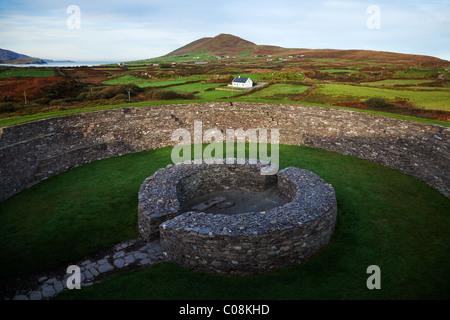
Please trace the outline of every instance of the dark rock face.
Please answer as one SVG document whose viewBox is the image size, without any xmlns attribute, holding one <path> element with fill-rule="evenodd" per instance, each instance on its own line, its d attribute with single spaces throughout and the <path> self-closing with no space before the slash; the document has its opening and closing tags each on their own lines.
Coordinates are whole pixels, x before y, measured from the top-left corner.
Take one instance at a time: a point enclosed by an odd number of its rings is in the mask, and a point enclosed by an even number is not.
<svg viewBox="0 0 450 320">
<path fill-rule="evenodd" d="M 98 111 L 42 120 L 0 129 L 0 202 L 36 183 L 54 175 L 90 162 L 129 153 L 176 145 L 171 139 L 172 132 L 177 129 L 193 130 L 194 119 L 203 122 L 204 130 L 215 128 L 224 132 L 228 129 L 247 129 L 256 128 L 279 129 L 281 144 L 311 146 L 361 158 L 395 169 L 420 179 L 450 198 L 450 147 L 450 128 L 401 120 L 360 112 L 320 107 L 284 104 L 266 104 L 235 102 L 232 107 L 228 102 L 217 103 L 166 105 Z M 175 115 L 181 122 L 173 119 L 170 115 Z"/>
<path fill-rule="evenodd" d="M 228 274 L 248 274 L 265 272 L 305 261 L 329 243 L 334 231 L 337 211 L 336 199 L 334 189 L 314 173 L 292 167 L 280 171 L 275 175 L 267 176 L 259 174 L 262 163 L 250 164 L 248 160 L 243 164 L 202 164 L 180 164 L 161 169 L 143 182 L 139 194 L 139 230 L 144 238 L 149 239 L 161 238 L 161 244 L 169 259 L 183 266 L 201 271 Z M 272 208 L 266 211 L 248 212 L 234 215 L 212 214 L 191 211 L 184 213 L 180 213 L 180 206 L 185 200 L 219 188 L 228 189 L 246 189 L 261 190 L 275 183 L 279 186 L 281 196 L 288 201 L 285 205 Z"/>
</svg>

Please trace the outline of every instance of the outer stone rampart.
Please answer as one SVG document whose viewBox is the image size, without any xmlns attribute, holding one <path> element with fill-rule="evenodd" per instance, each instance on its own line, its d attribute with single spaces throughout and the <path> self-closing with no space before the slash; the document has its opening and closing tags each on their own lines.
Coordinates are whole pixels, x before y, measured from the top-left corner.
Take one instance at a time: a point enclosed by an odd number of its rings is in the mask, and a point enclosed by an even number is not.
<svg viewBox="0 0 450 320">
<path fill-rule="evenodd" d="M 245 130 L 254 128 L 279 129 L 281 144 L 304 145 L 328 150 L 365 159 L 400 171 L 418 178 L 450 198 L 450 128 L 401 120 L 355 111 L 299 105 L 234 102 L 232 107 L 228 102 L 218 103 L 185 104 L 124 108 L 84 113 L 42 120 L 9 127 L 0 128 L 0 202 L 42 180 L 75 167 L 98 160 L 125 154 L 175 145 L 170 136 L 175 129 L 183 128 L 192 132 L 195 120 L 202 121 L 204 130 L 215 128 L 221 130 L 241 128 Z"/>
</svg>

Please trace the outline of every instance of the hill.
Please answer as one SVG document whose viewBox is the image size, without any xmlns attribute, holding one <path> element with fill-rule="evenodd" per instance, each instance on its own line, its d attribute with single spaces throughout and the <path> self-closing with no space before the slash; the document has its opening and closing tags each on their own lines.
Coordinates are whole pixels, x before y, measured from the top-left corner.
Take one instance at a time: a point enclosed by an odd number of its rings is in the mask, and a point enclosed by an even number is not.
<svg viewBox="0 0 450 320">
<path fill-rule="evenodd" d="M 39 64 L 46 64 L 46 62 L 40 58 L 36 58 L 14 52 L 9 50 L 3 49 L 0 48 L 0 63 L 7 64 L 32 64 L 30 63 Z"/>
<path fill-rule="evenodd" d="M 429 56 L 398 53 L 368 50 L 349 50 L 327 49 L 305 49 L 285 48 L 277 46 L 267 45 L 259 45 L 236 36 L 228 34 L 220 34 L 214 37 L 206 37 L 194 41 L 161 57 L 152 59 L 136 61 L 134 63 L 139 63 L 157 61 L 171 61 L 192 60 L 193 56 L 203 58 L 215 56 L 233 56 L 245 59 L 268 55 L 276 57 L 298 57 L 322 59 L 337 59 L 357 61 L 363 61 L 372 60 L 385 63 L 394 64 L 419 65 L 426 67 L 446 67 L 450 66 L 449 61 Z"/>
<path fill-rule="evenodd" d="M 258 46 L 251 42 L 235 36 L 227 34 L 221 34 L 215 37 L 208 37 L 197 40 L 190 43 L 164 56 L 173 56 L 196 53 L 204 53 L 212 56 L 223 55 L 238 55 L 253 52 Z"/>
</svg>

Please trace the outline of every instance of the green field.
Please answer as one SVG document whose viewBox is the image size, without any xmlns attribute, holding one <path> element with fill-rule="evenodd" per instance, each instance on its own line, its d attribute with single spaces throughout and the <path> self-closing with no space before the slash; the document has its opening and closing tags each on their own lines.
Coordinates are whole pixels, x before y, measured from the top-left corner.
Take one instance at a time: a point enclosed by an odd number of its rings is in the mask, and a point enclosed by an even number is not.
<svg viewBox="0 0 450 320">
<path fill-rule="evenodd" d="M 0 68 L 0 78 L 22 77 L 46 77 L 51 76 L 55 74 L 53 69 L 47 68 L 49 69 L 37 69 L 33 67 L 28 67 L 24 68 L 18 67 L 12 67 L 10 68 Z"/>
<path fill-rule="evenodd" d="M 300 94 L 311 87 L 302 85 L 285 84 L 273 84 L 268 87 L 245 96 L 246 98 L 255 99 L 268 99 L 287 100 L 294 95 Z"/>
<path fill-rule="evenodd" d="M 385 86 L 406 85 L 416 85 L 434 82 L 434 80 L 430 80 L 404 79 L 391 79 L 387 80 L 384 80 L 372 82 L 368 82 L 360 83 L 361 85 L 374 86 Z"/>
<path fill-rule="evenodd" d="M 424 107 L 429 109 L 444 110 L 450 110 L 450 91 L 418 91 L 400 90 L 376 88 L 358 86 L 354 85 L 338 84 L 324 84 L 314 90 L 314 93 L 335 97 L 352 97 L 362 101 L 372 97 L 380 97 L 391 100 L 401 100 L 406 99 L 413 103 L 419 107 Z"/>
<path fill-rule="evenodd" d="M 181 85 L 172 86 L 168 88 L 163 89 L 173 91 L 180 93 L 187 93 L 200 92 L 213 88 L 218 87 L 222 84 L 216 83 L 202 83 L 198 82 L 200 83 L 193 83 Z"/>
<path fill-rule="evenodd" d="M 134 76 L 130 75 L 126 75 L 120 77 L 109 80 L 103 82 L 104 84 L 113 85 L 132 84 L 130 83 L 135 84 L 140 87 L 154 87 L 171 85 L 180 84 L 187 82 L 188 80 L 184 79 L 176 80 L 158 81 L 147 79 L 138 78 Z"/>
<path fill-rule="evenodd" d="M 117 85 L 130 84 L 132 83 L 137 85 L 140 87 L 157 87 L 174 85 L 183 84 L 190 81 L 200 81 L 209 78 L 208 76 L 200 75 L 188 77 L 180 77 L 177 79 L 157 80 L 138 78 L 132 75 L 126 75 L 109 80 L 103 81 L 104 84 L 113 85 Z"/>
<path fill-rule="evenodd" d="M 239 90 L 228 91 L 216 90 L 209 90 L 211 91 L 206 91 L 195 94 L 195 96 L 201 99 L 221 99 L 223 98 L 232 97 L 241 93 Z"/>
<path fill-rule="evenodd" d="M 401 70 L 399 70 L 395 72 L 393 77 L 396 78 L 418 79 L 431 78 L 435 74 L 435 70 L 433 69 L 426 69 L 412 68 L 410 69 L 405 71 Z M 448 76 L 448 74 L 450 73 L 446 72 Z"/>
<path fill-rule="evenodd" d="M 305 168 L 318 174 L 335 188 L 338 202 L 338 218 L 335 233 L 330 244 L 308 262 L 264 275 L 241 277 L 207 275 L 190 271 L 169 263 L 164 263 L 109 279 L 89 287 L 64 293 L 60 298 L 93 299 L 450 299 L 450 265 L 450 216 L 447 209 L 450 201 L 434 189 L 412 177 L 379 165 L 352 157 L 313 148 L 293 146 L 280 146 L 280 169 L 289 166 Z M 0 203 L 0 273 L 2 278 L 40 271 L 66 265 L 138 235 L 137 224 L 137 192 L 142 181 L 156 170 L 169 164 L 171 148 L 164 148 L 94 162 L 48 179 Z M 374 264 L 380 266 L 382 273 L 382 290 L 368 290 L 365 285 L 367 277 L 366 268 Z"/>
</svg>

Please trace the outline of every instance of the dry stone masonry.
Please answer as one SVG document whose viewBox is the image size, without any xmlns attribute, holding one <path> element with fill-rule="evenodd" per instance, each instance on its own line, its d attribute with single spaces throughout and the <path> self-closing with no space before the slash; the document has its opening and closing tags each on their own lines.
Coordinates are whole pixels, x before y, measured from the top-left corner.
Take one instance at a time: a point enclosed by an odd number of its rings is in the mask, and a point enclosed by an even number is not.
<svg viewBox="0 0 450 320">
<path fill-rule="evenodd" d="M 109 250 L 97 254 L 85 260 L 73 263 L 80 267 L 80 286 L 85 287 L 89 286 L 117 273 L 122 270 L 129 270 L 155 264 L 163 260 L 161 249 L 159 241 L 148 242 L 141 239 L 134 239 L 119 243 Z M 17 279 L 6 288 L 2 289 L 7 292 L 3 298 L 5 300 L 39 300 L 52 298 L 67 289 L 67 281 L 70 274 L 67 272 L 66 267 L 52 271 Z"/>
<path fill-rule="evenodd" d="M 280 144 L 303 145 L 329 150 L 369 160 L 400 171 L 420 179 L 449 197 L 450 193 L 450 153 L 449 149 L 450 129 L 442 126 L 407 121 L 361 112 L 312 106 L 281 104 L 266 104 L 235 102 L 231 105 L 227 102 L 218 103 L 186 104 L 123 108 L 91 112 L 41 120 L 9 127 L 0 128 L 0 202 L 36 183 L 54 175 L 87 163 L 124 154 L 174 145 L 170 135 L 177 128 L 193 130 L 194 120 L 202 121 L 205 129 L 216 128 L 220 130 L 262 128 L 280 130 Z"/>
<path fill-rule="evenodd" d="M 228 274 L 249 274 L 265 272 L 303 262 L 328 244 L 333 234 L 336 220 L 337 208 L 335 193 L 332 187 L 315 174 L 307 170 L 290 167 L 280 171 L 275 175 L 261 175 L 260 169 L 264 164 L 258 162 L 254 164 L 247 160 L 242 164 L 238 161 L 221 164 L 179 164 L 160 170 L 143 182 L 139 194 L 139 230 L 144 238 L 157 238 L 160 234 L 162 250 L 166 253 L 168 259 L 186 267 L 201 271 Z M 199 196 L 217 191 L 242 190 L 262 191 L 274 185 L 279 189 L 280 195 L 288 201 L 285 205 L 272 208 L 266 211 L 245 212 L 233 215 L 215 214 L 191 211 L 181 213 L 180 209 L 186 201 Z"/>
</svg>

